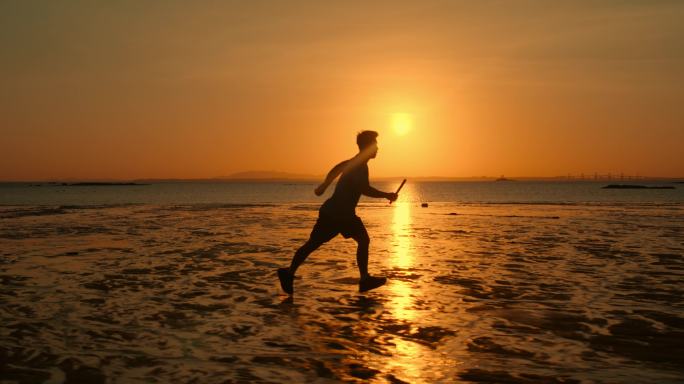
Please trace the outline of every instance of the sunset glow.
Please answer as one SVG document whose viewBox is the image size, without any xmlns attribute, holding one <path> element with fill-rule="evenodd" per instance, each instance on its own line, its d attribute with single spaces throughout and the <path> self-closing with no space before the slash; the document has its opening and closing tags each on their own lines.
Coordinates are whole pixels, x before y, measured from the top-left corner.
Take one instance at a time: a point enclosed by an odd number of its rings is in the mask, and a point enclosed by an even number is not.
<svg viewBox="0 0 684 384">
<path fill-rule="evenodd" d="M 684 138 L 683 122 L 684 76 L 680 43 L 684 38 L 684 3 L 667 1 L 627 2 L 445 2 L 439 1 L 367 3 L 351 8 L 344 2 L 198 2 L 188 3 L 158 2 L 73 2 L 59 5 L 40 2 L 1 2 L 0 27 L 3 44 L 0 77 L 1 181 L 74 178 L 210 178 L 248 170 L 270 170 L 318 176 L 326 172 L 327 164 L 355 155 L 354 133 L 364 129 L 379 130 L 380 155 L 374 161 L 373 176 L 547 176 L 602 173 L 661 176 L 684 176 L 684 164 L 676 155 Z"/>
<path fill-rule="evenodd" d="M 424 0 L 94 1 L 0 0 L 0 218 L 1 280 L 0 383 L 114 382 L 211 383 L 684 383 L 684 332 L 682 311 L 684 236 L 684 1 L 662 0 Z"/>
<path fill-rule="evenodd" d="M 392 127 L 395 133 L 401 136 L 405 135 L 411 131 L 413 124 L 413 118 L 410 114 L 404 113 L 397 113 L 392 116 Z"/>
</svg>

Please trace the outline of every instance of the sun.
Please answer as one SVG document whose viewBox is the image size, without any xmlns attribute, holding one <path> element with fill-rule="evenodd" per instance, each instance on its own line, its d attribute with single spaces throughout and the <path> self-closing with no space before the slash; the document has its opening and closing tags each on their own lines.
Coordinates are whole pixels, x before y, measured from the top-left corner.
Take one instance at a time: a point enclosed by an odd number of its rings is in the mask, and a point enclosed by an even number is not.
<svg viewBox="0 0 684 384">
<path fill-rule="evenodd" d="M 396 134 L 402 136 L 407 134 L 412 129 L 413 125 L 413 115 L 406 113 L 393 113 L 392 116 L 392 122 L 391 120 L 392 127 Z"/>
</svg>

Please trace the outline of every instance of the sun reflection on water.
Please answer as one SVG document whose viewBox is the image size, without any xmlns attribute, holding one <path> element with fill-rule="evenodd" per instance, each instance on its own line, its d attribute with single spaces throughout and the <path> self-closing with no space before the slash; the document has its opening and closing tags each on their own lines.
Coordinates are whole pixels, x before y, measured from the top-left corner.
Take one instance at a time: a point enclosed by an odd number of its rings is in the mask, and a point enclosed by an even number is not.
<svg viewBox="0 0 684 384">
<path fill-rule="evenodd" d="M 407 185 L 402 192 L 399 200 L 394 203 L 391 227 L 391 249 L 390 268 L 397 272 L 403 273 L 413 267 L 415 263 L 413 251 L 412 236 L 412 209 L 411 202 L 413 194 L 411 186 Z M 391 285 L 392 292 L 395 299 L 393 300 L 395 316 L 400 319 L 407 320 L 415 316 L 410 310 L 412 302 L 412 289 L 409 283 L 405 281 L 395 279 Z"/>
<path fill-rule="evenodd" d="M 395 204 L 391 230 L 392 228 L 392 256 L 390 260 L 390 266 L 395 270 L 402 271 L 411 268 L 414 263 L 414 258 L 412 250 L 412 241 L 410 236 L 411 226 L 411 207 L 409 202 L 403 201 L 398 201 Z M 414 319 L 415 313 L 411 308 L 413 303 L 412 294 L 412 289 L 409 283 L 399 280 L 394 280 L 390 286 L 393 294 L 391 304 L 394 317 L 404 321 Z"/>
<path fill-rule="evenodd" d="M 400 268 L 410 268 L 413 264 L 413 257 L 411 249 L 411 207 L 409 202 L 403 201 L 399 201 L 395 203 L 392 225 L 392 241 L 393 249 L 392 266 Z"/>
<path fill-rule="evenodd" d="M 389 266 L 397 273 L 402 274 L 413 268 L 415 264 L 414 248 L 412 238 L 412 206 L 411 199 L 412 195 L 410 187 L 403 190 L 400 200 L 394 203 L 391 231 L 391 256 Z M 417 320 L 418 314 L 415 308 L 415 285 L 410 282 L 399 279 L 393 279 L 389 285 L 392 295 L 389 305 L 389 310 L 396 321 L 410 324 Z M 397 337 L 392 342 L 397 346 L 392 359 L 389 363 L 394 368 L 391 370 L 399 370 L 401 376 L 412 378 L 419 378 L 423 366 L 421 358 L 422 352 L 422 347 L 414 342 Z"/>
</svg>

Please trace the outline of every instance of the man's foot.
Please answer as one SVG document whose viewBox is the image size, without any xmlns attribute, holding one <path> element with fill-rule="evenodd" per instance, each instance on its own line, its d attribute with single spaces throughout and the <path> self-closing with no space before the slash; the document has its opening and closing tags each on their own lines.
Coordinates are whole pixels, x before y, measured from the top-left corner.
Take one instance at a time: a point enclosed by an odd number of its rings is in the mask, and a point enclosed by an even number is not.
<svg viewBox="0 0 684 384">
<path fill-rule="evenodd" d="M 281 268 L 277 270 L 277 271 L 280 282 L 281 288 L 287 293 L 291 295 L 293 294 L 293 283 L 294 275 L 293 277 L 288 268 Z"/>
<path fill-rule="evenodd" d="M 377 277 L 368 275 L 369 276 L 362 278 L 359 282 L 359 292 L 363 292 L 377 288 L 385 284 L 387 280 L 385 277 Z"/>
</svg>

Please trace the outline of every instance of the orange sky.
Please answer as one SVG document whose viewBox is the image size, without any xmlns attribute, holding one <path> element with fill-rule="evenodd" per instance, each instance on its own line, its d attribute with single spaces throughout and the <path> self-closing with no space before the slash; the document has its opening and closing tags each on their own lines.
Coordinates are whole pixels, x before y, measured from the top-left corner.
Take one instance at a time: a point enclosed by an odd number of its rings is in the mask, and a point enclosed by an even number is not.
<svg viewBox="0 0 684 384">
<path fill-rule="evenodd" d="M 204 178 L 248 170 L 273 170 L 321 175 L 337 162 L 356 153 L 354 133 L 367 128 L 379 131 L 380 154 L 371 164 L 371 176 L 545 176 L 599 172 L 684 177 L 681 155 L 684 133 L 684 1 L 474 1 L 376 1 L 372 2 L 300 1 L 129 1 L 103 2 L 6 1 L 0 3 L 0 152 L 0 180 L 37 180 L 71 178 Z M 392 126 L 397 113 L 406 116 L 410 130 L 401 137 Z"/>
</svg>

